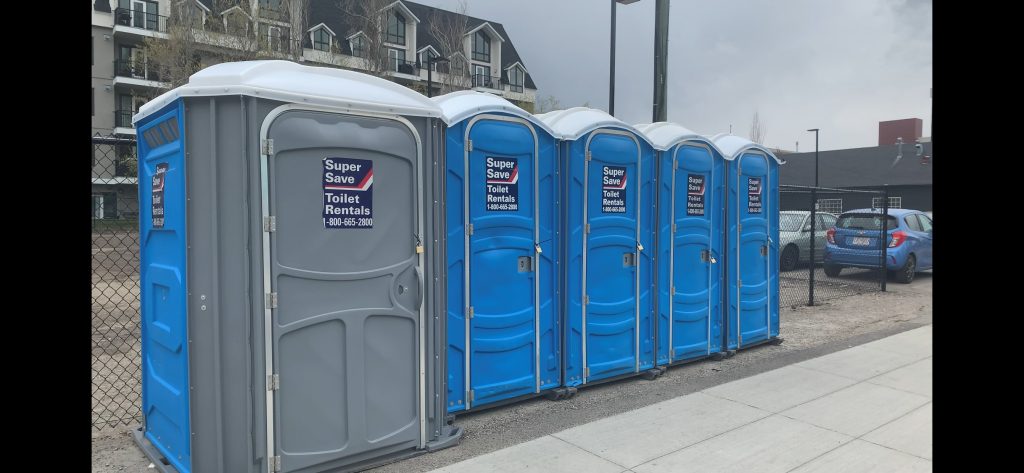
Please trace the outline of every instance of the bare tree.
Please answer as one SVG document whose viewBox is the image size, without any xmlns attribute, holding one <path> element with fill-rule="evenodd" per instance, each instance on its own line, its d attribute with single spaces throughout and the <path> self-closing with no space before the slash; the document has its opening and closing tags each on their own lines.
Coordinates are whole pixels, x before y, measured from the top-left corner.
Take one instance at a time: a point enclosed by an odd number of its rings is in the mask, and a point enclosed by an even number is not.
<svg viewBox="0 0 1024 473">
<path fill-rule="evenodd" d="M 193 32 L 193 28 L 202 28 L 202 15 L 192 0 L 176 0 L 171 5 L 170 15 L 167 21 L 167 39 L 147 38 L 131 60 L 130 67 L 136 72 L 142 70 L 156 72 L 156 80 L 170 83 L 171 87 L 176 87 L 187 83 L 189 77 L 201 68 L 199 57 L 199 46 Z"/>
<path fill-rule="evenodd" d="M 337 4 L 341 14 L 348 16 L 350 21 L 354 28 L 353 32 L 361 32 L 363 36 L 363 44 L 362 53 L 359 58 L 363 72 L 380 77 L 386 76 L 390 69 L 389 64 L 388 51 L 384 44 L 387 22 L 387 14 L 386 7 L 394 0 L 338 0 Z"/>
<path fill-rule="evenodd" d="M 294 60 L 298 60 L 302 57 L 303 49 L 302 42 L 308 28 L 310 3 L 310 0 L 281 0 L 281 9 L 287 14 L 290 27 L 287 34 L 288 48 L 287 50 L 290 57 Z"/>
<path fill-rule="evenodd" d="M 428 20 L 431 35 L 435 38 L 440 49 L 438 53 L 449 61 L 442 70 L 447 72 L 439 75 L 438 80 L 442 94 L 458 90 L 464 90 L 470 88 L 472 84 L 468 63 L 465 56 L 465 38 L 468 28 L 467 4 L 464 0 L 460 0 L 459 4 L 454 12 L 443 12 L 437 9 L 432 11 Z"/>
<path fill-rule="evenodd" d="M 556 110 L 560 110 L 562 107 L 560 101 L 556 97 L 552 95 L 548 95 L 547 97 L 542 99 L 535 104 L 536 113 L 544 113 Z"/>
<path fill-rule="evenodd" d="M 758 110 L 754 113 L 750 130 L 750 140 L 755 143 L 764 145 L 766 134 L 765 124 L 760 120 Z"/>
</svg>

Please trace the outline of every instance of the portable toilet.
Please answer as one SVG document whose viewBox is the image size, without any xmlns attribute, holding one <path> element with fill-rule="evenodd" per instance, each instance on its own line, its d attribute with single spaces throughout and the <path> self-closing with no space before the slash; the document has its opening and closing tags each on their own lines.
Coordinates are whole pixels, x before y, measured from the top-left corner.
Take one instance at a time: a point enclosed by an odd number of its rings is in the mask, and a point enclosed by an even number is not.
<svg viewBox="0 0 1024 473">
<path fill-rule="evenodd" d="M 676 123 L 659 122 L 635 126 L 653 143 L 657 153 L 657 257 L 656 298 L 657 328 L 657 357 L 659 365 L 697 360 L 723 352 L 723 293 L 724 239 L 723 226 L 725 218 L 724 192 L 726 166 L 722 153 L 711 140 Z"/>
<path fill-rule="evenodd" d="M 528 397 L 561 386 L 558 277 L 557 160 L 555 139 L 551 130 L 531 114 L 500 97 L 482 92 L 460 91 L 433 98 L 448 126 L 445 139 L 446 179 L 444 198 L 447 241 L 447 376 L 448 412 L 461 412 Z"/>
<path fill-rule="evenodd" d="M 564 330 L 563 383 L 568 387 L 613 379 L 646 371 L 653 375 L 662 373 L 655 366 L 653 302 L 654 254 L 654 151 L 652 145 L 638 130 L 602 111 L 583 107 L 540 114 L 540 119 L 551 127 L 558 138 L 563 197 L 561 211 L 563 243 L 562 264 L 564 312 Z"/>
<path fill-rule="evenodd" d="M 366 467 L 457 442 L 462 432 L 445 424 L 443 317 L 445 301 L 439 290 L 444 271 L 443 237 L 430 216 L 441 210 L 436 200 L 443 178 L 436 170 L 441 134 L 440 109 L 427 98 L 392 82 L 347 70 L 302 66 L 288 61 L 250 61 L 216 64 L 192 75 L 187 83 L 145 104 L 134 118 L 138 136 L 141 262 L 142 411 L 145 423 L 135 432 L 136 441 L 160 471 L 193 472 L 319 471 Z"/>
<path fill-rule="evenodd" d="M 728 350 L 735 350 L 771 341 L 780 343 L 779 332 L 779 165 L 785 163 L 767 148 L 744 138 L 721 133 L 713 138 L 714 144 L 718 146 L 727 161 L 728 179 L 726 248 L 727 324 Z"/>
</svg>

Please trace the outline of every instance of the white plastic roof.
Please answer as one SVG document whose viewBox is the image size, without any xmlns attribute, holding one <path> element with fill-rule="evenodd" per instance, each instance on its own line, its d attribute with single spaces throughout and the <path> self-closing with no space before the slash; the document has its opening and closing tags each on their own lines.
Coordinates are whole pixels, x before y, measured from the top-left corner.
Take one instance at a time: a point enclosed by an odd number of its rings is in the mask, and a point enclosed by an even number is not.
<svg viewBox="0 0 1024 473">
<path fill-rule="evenodd" d="M 779 158 L 767 148 L 751 141 L 748 139 L 725 133 L 712 136 L 712 141 L 722 152 L 724 157 L 729 160 L 733 160 L 740 156 L 744 151 L 755 150 L 760 151 L 774 159 L 780 164 L 785 164 L 785 160 Z"/>
<path fill-rule="evenodd" d="M 428 98 L 412 90 L 390 81 L 357 72 L 335 68 L 306 66 L 284 60 L 260 60 L 223 63 L 208 67 L 192 75 L 187 84 L 171 90 L 146 103 L 133 118 L 134 123 L 181 97 L 235 95 L 247 95 L 294 103 L 319 105 L 358 111 L 420 116 L 440 117 L 440 109 Z"/>
<path fill-rule="evenodd" d="M 569 109 L 554 111 L 535 116 L 554 130 L 555 136 L 563 140 L 574 140 L 585 134 L 598 128 L 606 127 L 615 128 L 631 131 L 651 146 L 654 146 L 645 135 L 632 126 L 616 118 L 601 110 L 584 107 L 574 107 Z"/>
<path fill-rule="evenodd" d="M 685 141 L 699 141 L 708 144 L 717 151 L 724 156 L 726 155 L 714 144 L 711 138 L 705 136 L 692 131 L 674 122 L 657 122 L 646 124 L 638 124 L 634 126 L 645 135 L 658 151 L 665 151 Z"/>
<path fill-rule="evenodd" d="M 524 119 L 536 125 L 551 135 L 556 136 L 553 130 L 546 124 L 533 115 L 503 98 L 492 94 L 475 91 L 467 90 L 452 92 L 441 96 L 430 98 L 441 110 L 441 118 L 450 126 L 480 113 L 491 112 L 504 112 Z"/>
</svg>

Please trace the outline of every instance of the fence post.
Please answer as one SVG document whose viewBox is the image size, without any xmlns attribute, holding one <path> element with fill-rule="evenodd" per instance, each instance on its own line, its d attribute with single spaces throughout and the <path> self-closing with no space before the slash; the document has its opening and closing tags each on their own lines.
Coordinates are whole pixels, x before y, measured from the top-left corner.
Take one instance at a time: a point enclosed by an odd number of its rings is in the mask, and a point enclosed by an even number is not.
<svg viewBox="0 0 1024 473">
<path fill-rule="evenodd" d="M 817 188 L 812 186 L 811 193 L 811 201 L 810 222 L 811 226 L 810 243 L 809 274 L 809 299 L 808 306 L 814 306 L 815 269 L 815 256 L 816 210 L 816 192 Z"/>
<path fill-rule="evenodd" d="M 887 276 L 886 264 L 887 262 L 887 251 L 888 243 L 887 239 L 888 231 L 888 189 L 887 184 L 883 185 L 882 220 L 882 231 L 880 240 L 881 250 L 880 252 L 881 258 L 880 276 L 881 280 L 881 291 L 886 292 Z"/>
</svg>

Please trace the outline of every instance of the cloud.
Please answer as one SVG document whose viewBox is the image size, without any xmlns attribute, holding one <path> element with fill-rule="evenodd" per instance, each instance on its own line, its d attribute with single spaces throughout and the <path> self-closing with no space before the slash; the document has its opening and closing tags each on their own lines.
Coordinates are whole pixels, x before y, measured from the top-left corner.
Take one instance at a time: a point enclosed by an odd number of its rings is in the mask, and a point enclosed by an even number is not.
<svg viewBox="0 0 1024 473">
<path fill-rule="evenodd" d="M 803 151 L 813 148 L 813 137 L 805 129 L 820 127 L 822 150 L 876 145 L 878 121 L 914 117 L 924 119 L 924 134 L 930 136 L 932 68 L 932 2 L 927 0 L 709 0 L 696 2 L 676 0 L 670 8 L 668 118 L 698 132 L 712 134 L 729 130 L 730 123 L 735 134 L 747 135 L 755 110 L 765 124 L 767 145 L 792 150 L 799 139 Z M 554 95 L 566 107 L 589 102 L 591 106 L 608 109 L 609 3 L 591 0 L 538 0 L 500 1 L 468 0 L 468 14 L 503 23 L 538 85 L 540 96 Z M 632 124 L 652 121 L 654 0 L 645 0 L 617 8 L 616 116 Z M 455 10 L 458 0 L 421 0 L 425 4 Z"/>
</svg>

